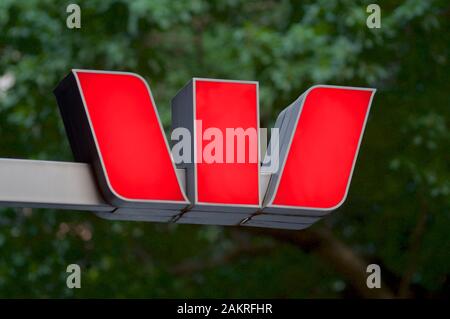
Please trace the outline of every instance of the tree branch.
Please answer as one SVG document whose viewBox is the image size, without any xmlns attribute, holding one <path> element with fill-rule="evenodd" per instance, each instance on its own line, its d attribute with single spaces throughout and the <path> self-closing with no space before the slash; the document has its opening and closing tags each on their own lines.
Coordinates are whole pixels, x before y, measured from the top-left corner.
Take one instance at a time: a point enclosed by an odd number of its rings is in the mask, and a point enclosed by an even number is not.
<svg viewBox="0 0 450 319">
<path fill-rule="evenodd" d="M 208 260 L 198 259 L 192 259 L 182 262 L 176 266 L 171 269 L 170 272 L 175 275 L 187 275 L 224 265 L 232 262 L 239 259 L 244 256 L 247 257 L 255 257 L 263 255 L 266 255 L 273 249 L 273 245 L 262 245 L 256 246 L 243 244 L 245 245 L 239 245 L 234 249 L 223 254 L 217 255 Z"/>
<path fill-rule="evenodd" d="M 367 263 L 359 256 L 353 252 L 351 248 L 335 237 L 328 227 L 314 227 L 307 230 L 299 231 L 287 231 L 275 229 L 271 229 L 249 228 L 248 231 L 260 235 L 269 236 L 279 241 L 289 243 L 305 251 L 309 251 L 318 256 L 331 266 L 345 278 L 359 295 L 365 298 L 394 298 L 393 292 L 387 287 L 385 283 L 382 283 L 380 288 L 369 289 L 366 284 L 367 275 L 366 271 Z"/>
<path fill-rule="evenodd" d="M 428 215 L 428 210 L 425 206 L 422 200 L 422 208 L 415 227 L 412 232 L 410 239 L 408 263 L 406 269 L 399 285 L 398 296 L 401 298 L 407 298 L 411 296 L 410 285 L 418 264 L 418 252 L 420 248 L 422 239 L 426 229 L 426 223 Z"/>
</svg>

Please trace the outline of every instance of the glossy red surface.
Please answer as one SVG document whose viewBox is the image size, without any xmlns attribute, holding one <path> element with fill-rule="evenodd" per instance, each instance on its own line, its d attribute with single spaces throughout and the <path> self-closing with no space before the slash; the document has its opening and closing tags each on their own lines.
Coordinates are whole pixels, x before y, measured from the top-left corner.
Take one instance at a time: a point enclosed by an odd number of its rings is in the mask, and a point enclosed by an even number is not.
<svg viewBox="0 0 450 319">
<path fill-rule="evenodd" d="M 184 201 L 184 199 L 165 140 L 150 93 L 143 79 L 134 74 L 91 72 L 76 71 L 85 101 L 85 106 L 88 112 L 103 163 L 105 173 L 114 192 L 119 196 L 129 200 L 170 201 Z"/>
<path fill-rule="evenodd" d="M 374 91 L 368 89 L 346 88 L 318 86 L 311 89 L 305 99 L 282 174 L 278 188 L 272 205 L 330 209 L 340 205 L 345 198 L 354 162 L 356 158 L 366 116 L 369 109 L 371 97 Z"/>
</svg>

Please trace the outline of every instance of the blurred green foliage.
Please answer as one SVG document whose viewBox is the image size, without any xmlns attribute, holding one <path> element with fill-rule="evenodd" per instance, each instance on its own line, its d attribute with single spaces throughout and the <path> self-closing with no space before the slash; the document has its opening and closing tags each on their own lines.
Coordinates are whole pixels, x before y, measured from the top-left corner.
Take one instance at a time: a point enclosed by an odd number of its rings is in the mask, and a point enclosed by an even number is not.
<svg viewBox="0 0 450 319">
<path fill-rule="evenodd" d="M 71 1 L 37 0 L 18 1 L 2 0 L 0 4 L 0 79 L 10 87 L 0 89 L 0 156 L 57 160 L 72 159 L 52 90 L 71 68 L 126 70 L 142 74 L 151 86 L 165 128 L 170 127 L 170 99 L 192 76 L 260 81 L 261 126 L 270 127 L 280 111 L 310 86 L 316 83 L 374 87 L 378 89 L 346 204 L 328 218 L 313 227 L 331 226 L 336 236 L 367 260 L 381 265 L 384 278 L 396 294 L 402 277 L 410 271 L 413 296 L 448 296 L 450 289 L 450 131 L 450 6 L 448 1 L 429 0 L 382 1 L 382 29 L 367 29 L 366 6 L 373 1 L 327 0 L 312 1 L 230 0 L 206 1 L 123 0 L 77 1 L 82 10 L 81 29 L 68 29 L 66 7 Z M 0 213 L 0 297 L 351 297 L 355 294 L 342 276 L 312 253 L 260 236 L 249 239 L 256 245 L 268 242 L 275 246 L 261 256 L 246 256 L 187 275 L 174 274 L 171 269 L 185 260 L 195 259 L 202 262 L 231 250 L 239 244 L 230 228 L 105 221 L 86 213 L 45 210 L 22 210 L 2 209 Z M 66 289 L 66 265 L 79 263 L 83 269 L 82 289 Z"/>
</svg>

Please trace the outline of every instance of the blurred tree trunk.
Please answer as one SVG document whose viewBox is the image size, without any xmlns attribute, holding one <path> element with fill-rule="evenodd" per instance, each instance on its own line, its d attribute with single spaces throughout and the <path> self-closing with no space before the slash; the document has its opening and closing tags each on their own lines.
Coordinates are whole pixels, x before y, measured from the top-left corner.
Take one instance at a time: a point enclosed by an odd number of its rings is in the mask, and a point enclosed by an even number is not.
<svg viewBox="0 0 450 319">
<path fill-rule="evenodd" d="M 289 231 L 274 229 L 250 228 L 250 232 L 265 236 L 269 236 L 279 241 L 289 243 L 307 252 L 310 252 L 318 256 L 322 259 L 344 277 L 347 281 L 360 296 L 366 298 L 394 298 L 393 292 L 382 282 L 380 288 L 369 289 L 366 284 L 367 275 L 366 268 L 368 264 L 348 246 L 334 236 L 328 227 L 315 227 L 302 231 Z"/>
</svg>

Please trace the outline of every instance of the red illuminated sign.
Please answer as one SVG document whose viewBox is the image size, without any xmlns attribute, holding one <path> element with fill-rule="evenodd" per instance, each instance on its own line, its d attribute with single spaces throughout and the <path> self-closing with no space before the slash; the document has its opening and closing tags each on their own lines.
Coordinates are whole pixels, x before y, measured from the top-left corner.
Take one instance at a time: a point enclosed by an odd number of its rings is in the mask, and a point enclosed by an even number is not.
<svg viewBox="0 0 450 319">
<path fill-rule="evenodd" d="M 192 206 L 189 213 L 184 218 L 188 216 L 196 216 L 195 211 L 228 212 L 241 213 L 245 215 L 236 215 L 233 219 L 238 222 L 261 207 L 261 201 L 259 187 L 259 179 L 260 173 L 258 132 L 259 128 L 258 99 L 258 84 L 254 82 L 215 80 L 207 79 L 194 79 L 183 88 L 172 101 L 173 128 L 188 128 L 190 132 L 193 158 L 189 163 L 181 166 L 187 168 L 187 193 Z M 245 143 L 244 152 L 239 152 L 239 143 Z M 211 154 L 207 153 L 209 147 L 217 145 Z M 213 158 L 208 160 L 208 154 Z"/>
<path fill-rule="evenodd" d="M 135 74 L 127 73 L 75 70 L 61 82 L 55 91 L 76 160 L 93 163 L 102 192 L 107 200 L 116 207 L 143 207 L 179 209 L 187 206 L 188 202 L 176 174 L 167 143 L 150 90 L 144 79 Z"/>
<path fill-rule="evenodd" d="M 172 129 L 181 129 L 187 134 L 184 138 L 188 146 L 182 153 L 189 160 L 179 163 L 173 160 L 149 86 L 142 77 L 131 73 L 81 70 L 74 70 L 60 83 L 55 92 L 73 152 L 76 160 L 91 163 L 101 190 L 106 200 L 124 214 L 176 214 L 176 221 L 188 223 L 212 223 L 300 229 L 306 227 L 340 205 L 345 200 L 375 89 L 318 85 L 311 88 L 281 113 L 275 126 L 280 131 L 270 143 L 277 146 L 275 154 L 266 154 L 277 161 L 277 170 L 269 170 L 267 164 L 260 165 L 258 82 L 193 78 L 172 100 Z M 184 173 L 185 179 L 181 179 L 176 168 Z"/>
<path fill-rule="evenodd" d="M 271 177 L 264 205 L 264 211 L 277 214 L 321 215 L 340 206 L 344 201 L 347 194 L 352 174 L 374 91 L 370 89 L 328 86 L 319 85 L 311 88 L 290 106 L 280 129 L 286 146 L 281 152 L 280 156 L 281 166 L 280 170 Z M 257 216 L 254 221 L 258 220 Z"/>
</svg>

